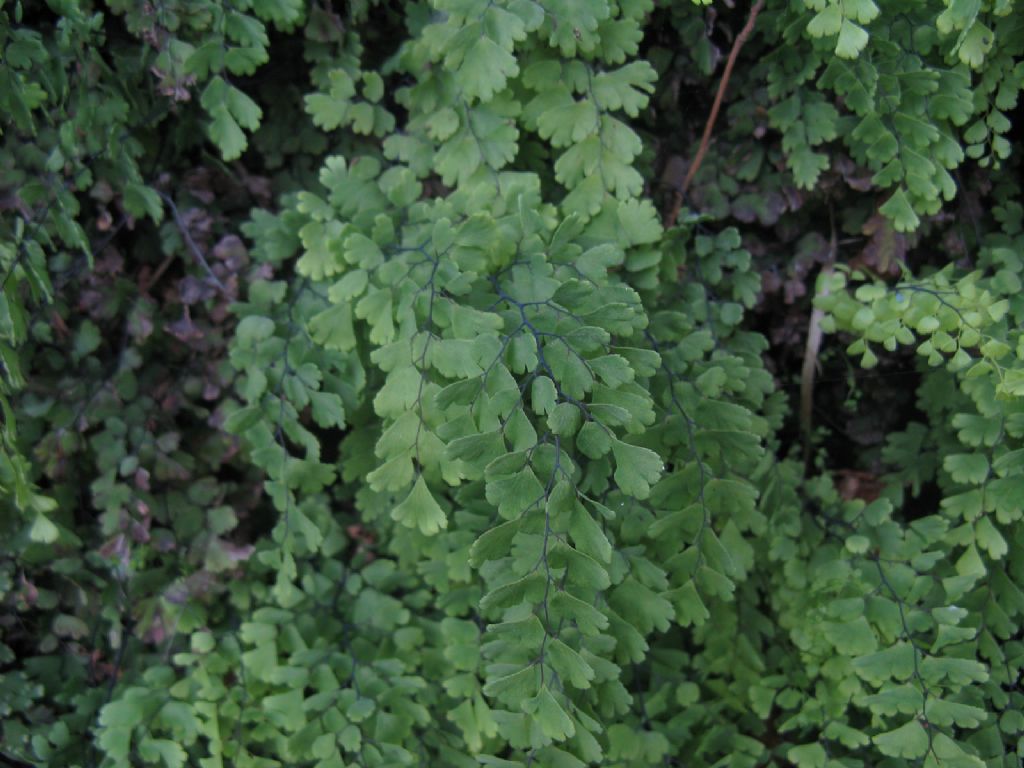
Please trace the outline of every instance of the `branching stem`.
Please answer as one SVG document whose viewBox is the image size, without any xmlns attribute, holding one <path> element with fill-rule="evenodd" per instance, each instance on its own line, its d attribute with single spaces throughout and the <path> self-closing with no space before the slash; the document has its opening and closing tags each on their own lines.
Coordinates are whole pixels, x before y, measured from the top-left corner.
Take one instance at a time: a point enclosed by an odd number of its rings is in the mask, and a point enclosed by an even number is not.
<svg viewBox="0 0 1024 768">
<path fill-rule="evenodd" d="M 675 193 L 672 207 L 665 220 L 665 228 L 671 228 L 676 224 L 681 207 L 690 185 L 701 165 L 709 147 L 711 135 L 736 61 L 740 50 L 752 32 L 757 17 L 764 5 L 764 0 L 757 0 L 751 8 L 749 16 L 744 26 L 733 42 L 713 103 L 712 108 L 707 120 L 698 150 L 689 168 L 682 184 Z"/>
<path fill-rule="evenodd" d="M 186 224 L 182 218 L 177 207 L 170 196 L 157 189 L 157 193 L 167 205 L 170 210 L 184 242 L 196 261 L 206 273 L 210 280 L 225 297 L 230 295 L 227 288 L 214 272 L 212 268 L 193 239 Z"/>
</svg>

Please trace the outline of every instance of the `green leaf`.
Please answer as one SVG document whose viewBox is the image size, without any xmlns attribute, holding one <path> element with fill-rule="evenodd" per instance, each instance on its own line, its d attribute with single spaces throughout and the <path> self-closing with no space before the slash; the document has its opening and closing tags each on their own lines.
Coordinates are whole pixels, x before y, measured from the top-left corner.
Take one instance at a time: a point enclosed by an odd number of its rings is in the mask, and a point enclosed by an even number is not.
<svg viewBox="0 0 1024 768">
<path fill-rule="evenodd" d="M 409 411 L 419 398 L 422 378 L 421 372 L 411 365 L 398 368 L 389 373 L 384 385 L 373 399 L 375 413 L 385 418 L 395 418 Z"/>
<path fill-rule="evenodd" d="M 842 8 L 844 14 L 862 24 L 869 23 L 879 16 L 879 8 L 873 0 L 843 0 Z"/>
<path fill-rule="evenodd" d="M 348 73 L 340 69 L 334 69 L 329 72 L 327 77 L 330 84 L 328 93 L 315 93 L 306 95 L 304 100 L 307 113 L 311 116 L 313 123 L 322 129 L 329 131 L 334 130 L 344 123 L 348 114 L 351 99 L 355 94 L 355 86 Z"/>
<path fill-rule="evenodd" d="M 431 493 L 422 475 L 420 475 L 406 498 L 391 511 L 391 518 L 407 527 L 418 528 L 423 535 L 431 536 L 447 526 L 447 517 Z"/>
<path fill-rule="evenodd" d="M 807 25 L 807 32 L 813 37 L 824 37 L 834 35 L 839 33 L 843 22 L 843 16 L 841 8 L 838 4 L 828 3 L 825 7 L 816 14 Z"/>
<path fill-rule="evenodd" d="M 827 756 L 823 747 L 817 743 L 797 746 L 790 748 L 787 753 L 787 758 L 800 768 L 824 768 L 827 764 Z"/>
<path fill-rule="evenodd" d="M 609 604 L 620 616 L 646 635 L 656 630 L 663 632 L 668 630 L 674 617 L 673 605 L 666 598 L 658 594 L 632 577 L 627 577 L 612 592 L 609 598 Z"/>
<path fill-rule="evenodd" d="M 574 404 L 566 403 L 559 403 L 548 418 L 548 426 L 554 434 L 564 437 L 572 437 L 579 428 L 581 420 L 581 415 L 580 408 Z"/>
<path fill-rule="evenodd" d="M 787 161 L 798 187 L 805 189 L 813 189 L 817 182 L 821 173 L 828 169 L 830 163 L 827 155 L 812 151 L 808 146 L 802 146 L 787 154 Z"/>
<path fill-rule="evenodd" d="M 175 742 L 165 739 L 144 738 L 139 743 L 138 747 L 139 755 L 145 762 L 150 763 L 162 762 L 166 768 L 180 768 L 185 765 L 187 755 L 180 745 Z"/>
<path fill-rule="evenodd" d="M 963 37 L 959 45 L 958 53 L 960 61 L 974 69 L 980 69 L 995 40 L 995 35 L 983 24 L 975 21 Z"/>
<path fill-rule="evenodd" d="M 575 734 L 575 727 L 571 719 L 546 686 L 543 686 L 535 697 L 524 702 L 522 706 L 524 710 L 532 716 L 534 721 L 544 735 L 548 738 L 557 741 L 563 741 Z"/>
<path fill-rule="evenodd" d="M 242 128 L 252 131 L 258 129 L 263 112 L 250 97 L 218 75 L 210 80 L 201 97 L 201 104 L 213 120 L 208 127 L 208 136 L 220 148 L 223 158 L 228 161 L 237 159 L 246 148 L 247 140 Z"/>
<path fill-rule="evenodd" d="M 496 93 L 504 88 L 508 79 L 517 75 L 519 68 L 515 57 L 507 50 L 485 34 L 481 34 L 469 45 L 468 49 L 457 58 L 450 53 L 445 62 L 450 68 L 458 60 L 457 70 L 463 93 L 467 99 L 489 101 Z"/>
<path fill-rule="evenodd" d="M 344 410 L 342 401 L 340 396 L 332 392 L 321 392 L 309 389 L 308 394 L 311 405 L 312 416 L 317 425 L 324 428 L 337 427 L 344 427 Z"/>
<path fill-rule="evenodd" d="M 856 58 L 868 43 L 869 37 L 867 32 L 848 18 L 844 18 L 841 25 L 835 51 L 838 57 L 850 59 Z"/>
<path fill-rule="evenodd" d="M 34 519 L 29 531 L 29 537 L 31 541 L 44 544 L 50 544 L 56 541 L 59 536 L 59 530 L 55 524 L 42 514 L 37 514 Z"/>
<path fill-rule="evenodd" d="M 608 619 L 600 610 L 565 591 L 559 589 L 551 598 L 548 606 L 552 616 L 558 619 L 574 622 L 582 634 L 593 636 L 599 636 L 609 625 Z"/>
<path fill-rule="evenodd" d="M 531 400 L 534 412 L 538 415 L 551 415 L 555 408 L 557 400 L 557 394 L 555 385 L 550 378 L 543 376 L 538 376 L 533 381 L 531 388 Z"/>
<path fill-rule="evenodd" d="M 988 476 L 990 471 L 988 459 L 983 453 L 959 453 L 946 456 L 943 463 L 944 468 L 956 482 L 962 483 L 981 484 Z"/>
<path fill-rule="evenodd" d="M 551 566 L 560 568 L 564 567 L 568 569 L 567 577 L 569 582 L 583 588 L 602 590 L 611 585 L 607 570 L 602 566 L 596 560 L 563 542 L 559 541 L 553 546 L 549 547 L 548 561 Z"/>
<path fill-rule="evenodd" d="M 365 697 L 361 697 L 354 700 L 347 708 L 345 714 L 352 721 L 357 723 L 365 720 L 371 716 L 376 708 L 375 700 Z"/>
<path fill-rule="evenodd" d="M 513 539 L 519 530 L 521 525 L 519 520 L 509 520 L 493 528 L 489 529 L 479 536 L 470 549 L 470 565 L 479 568 L 485 562 L 498 559 L 508 554 Z"/>
<path fill-rule="evenodd" d="M 129 182 L 125 187 L 123 198 L 124 206 L 126 211 L 137 218 L 147 215 L 158 225 L 163 219 L 163 206 L 158 193 L 150 187 L 137 182 Z"/>
<path fill-rule="evenodd" d="M 675 610 L 676 621 L 682 626 L 702 626 L 710 616 L 708 609 L 702 600 L 694 582 L 690 580 L 680 587 L 667 593 L 666 597 L 670 600 Z"/>
<path fill-rule="evenodd" d="M 985 710 L 968 704 L 932 697 L 925 703 L 925 715 L 932 724 L 944 727 L 956 726 L 962 728 L 976 728 L 987 721 L 989 717 Z"/>
<path fill-rule="evenodd" d="M 118 727 L 131 728 L 141 723 L 147 715 L 139 700 L 128 697 L 126 693 L 122 698 L 111 702 L 103 707 L 100 713 L 99 721 L 100 725 L 106 728 L 113 728 Z"/>
<path fill-rule="evenodd" d="M 536 603 L 542 599 L 548 581 L 540 572 L 534 572 L 522 578 L 503 585 L 488 592 L 480 601 L 480 609 L 485 612 L 495 609 L 512 607 L 525 602 Z"/>
<path fill-rule="evenodd" d="M 89 629 L 85 622 L 77 617 L 66 614 L 60 614 L 54 620 L 52 626 L 53 632 L 59 637 L 70 637 L 75 639 L 79 639 L 89 634 Z"/>
<path fill-rule="evenodd" d="M 549 20 L 545 28 L 548 32 L 550 45 L 558 47 L 563 55 L 569 57 L 574 56 L 577 50 L 591 51 L 600 39 L 596 33 L 599 24 L 610 16 L 610 8 L 606 0 L 547 0 L 542 5 L 549 16 Z M 566 21 L 556 24 L 556 19 Z"/>
<path fill-rule="evenodd" d="M 562 679 L 578 689 L 588 689 L 595 676 L 595 670 L 576 652 L 559 639 L 555 638 L 549 641 L 545 648 L 545 657 Z"/>
<path fill-rule="evenodd" d="M 587 421 L 580 429 L 576 436 L 576 444 L 580 451 L 589 458 L 598 459 L 608 453 L 612 445 L 612 436 L 609 430 L 596 421 Z"/>
<path fill-rule="evenodd" d="M 870 682 L 881 683 L 891 678 L 899 680 L 906 680 L 913 674 L 915 666 L 915 650 L 908 642 L 899 642 L 884 650 L 859 657 L 853 661 L 854 670 L 862 677 Z"/>
<path fill-rule="evenodd" d="M 569 532 L 577 549 L 604 563 L 610 563 L 612 556 L 612 546 L 601 527 L 581 504 L 575 504 L 573 512 Z"/>
<path fill-rule="evenodd" d="M 975 537 L 977 544 L 980 548 L 988 551 L 990 557 L 995 560 L 1003 558 L 1009 551 L 1008 545 L 1005 539 L 988 517 L 982 517 L 975 523 Z"/>
<path fill-rule="evenodd" d="M 909 202 L 903 188 L 899 188 L 893 194 L 879 209 L 881 213 L 893 221 L 894 228 L 900 232 L 910 232 L 916 230 L 920 221 Z"/>
<path fill-rule="evenodd" d="M 664 467 L 661 458 L 649 449 L 629 444 L 614 438 L 611 445 L 616 464 L 614 478 L 620 489 L 625 493 L 638 499 L 646 499 L 650 492 L 650 487 L 659 480 Z"/>
<path fill-rule="evenodd" d="M 637 117 L 641 109 L 648 103 L 649 94 L 653 93 L 657 75 L 651 65 L 646 61 L 633 61 L 615 70 L 602 72 L 593 79 L 594 96 L 603 109 L 622 110 L 631 117 Z"/>
<path fill-rule="evenodd" d="M 78 328 L 75 334 L 72 352 L 73 359 L 77 362 L 89 356 L 99 348 L 102 342 L 102 336 L 98 327 L 91 320 L 84 320 Z"/>
<path fill-rule="evenodd" d="M 878 748 L 880 752 L 891 757 L 900 757 L 910 759 L 916 759 L 924 756 L 928 750 L 930 741 L 923 725 L 913 718 L 897 729 L 873 736 L 873 741 Z"/>
<path fill-rule="evenodd" d="M 852 621 L 844 622 L 828 623 L 824 625 L 824 634 L 840 654 L 850 656 L 858 656 L 872 652 L 876 649 L 878 644 L 876 636 L 869 623 L 863 615 Z"/>
<path fill-rule="evenodd" d="M 508 674 L 488 680 L 483 689 L 484 694 L 510 703 L 518 704 L 534 696 L 540 687 L 541 671 L 539 665 L 531 664 Z"/>
<path fill-rule="evenodd" d="M 507 520 L 516 519 L 525 511 L 539 504 L 544 499 L 544 489 L 529 465 L 516 473 L 509 475 L 500 475 L 489 478 L 486 487 L 486 496 L 488 501 L 497 507 L 500 515 Z"/>
<path fill-rule="evenodd" d="M 235 332 L 238 345 L 242 347 L 254 346 L 259 342 L 268 339 L 274 335 L 276 327 L 274 321 L 267 317 L 255 315 L 248 315 L 239 322 Z"/>
</svg>

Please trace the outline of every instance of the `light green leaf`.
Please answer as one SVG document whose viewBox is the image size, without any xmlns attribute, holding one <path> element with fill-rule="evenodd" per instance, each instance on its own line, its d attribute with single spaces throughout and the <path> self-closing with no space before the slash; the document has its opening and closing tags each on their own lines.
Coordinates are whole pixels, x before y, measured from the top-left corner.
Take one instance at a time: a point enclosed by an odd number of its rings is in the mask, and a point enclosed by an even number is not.
<svg viewBox="0 0 1024 768">
<path fill-rule="evenodd" d="M 853 22 L 848 18 L 843 18 L 835 50 L 837 56 L 848 59 L 855 59 L 868 43 L 869 35 L 863 28 Z"/>
<path fill-rule="evenodd" d="M 838 4 L 828 3 L 825 7 L 816 14 L 807 25 L 807 32 L 813 37 L 824 37 L 834 35 L 839 33 L 843 20 L 842 10 Z"/>
<path fill-rule="evenodd" d="M 447 517 L 431 493 L 421 474 L 416 481 L 409 495 L 397 506 L 391 512 L 392 519 L 408 527 L 418 528 L 424 535 L 431 536 L 447 526 Z"/>
<path fill-rule="evenodd" d="M 29 531 L 29 537 L 31 541 L 44 544 L 50 544 L 56 541 L 59 536 L 59 530 L 55 524 L 42 514 L 37 514 L 34 519 Z"/>
</svg>

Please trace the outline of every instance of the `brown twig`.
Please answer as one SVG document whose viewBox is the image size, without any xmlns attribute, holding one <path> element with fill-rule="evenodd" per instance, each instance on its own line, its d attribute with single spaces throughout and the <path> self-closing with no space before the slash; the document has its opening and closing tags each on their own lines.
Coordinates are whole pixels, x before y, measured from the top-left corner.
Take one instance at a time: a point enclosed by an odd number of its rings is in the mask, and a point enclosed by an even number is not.
<svg viewBox="0 0 1024 768">
<path fill-rule="evenodd" d="M 193 239 L 175 204 L 171 198 L 160 190 L 155 190 L 169 208 L 183 240 L 194 259 L 206 273 L 209 279 L 223 295 L 230 298 L 230 294 L 227 288 L 217 276 Z M 147 288 L 151 286 L 155 279 L 150 281 Z"/>
<path fill-rule="evenodd" d="M 174 259 L 176 254 L 171 251 L 164 259 L 154 272 L 140 282 L 139 291 L 143 295 L 149 292 L 155 284 L 159 281 Z"/>
<path fill-rule="evenodd" d="M 676 190 L 672 207 L 665 221 L 665 227 L 669 228 L 675 225 L 685 196 L 692 181 L 703 161 L 708 149 L 712 132 L 736 61 L 740 50 L 752 32 L 756 19 L 764 4 L 764 0 L 757 0 L 751 8 L 748 18 L 744 26 L 733 42 L 709 116 L 706 122 L 700 145 L 681 186 Z"/>
<path fill-rule="evenodd" d="M 818 307 L 813 307 L 809 322 L 801 375 L 800 408 L 800 426 L 804 444 L 804 464 L 809 470 L 812 454 L 813 409 L 815 377 L 823 334 L 821 323 L 824 317 L 824 311 Z M 820 276 L 822 287 L 819 296 L 827 296 L 830 292 L 829 281 L 832 276 L 838 250 L 838 242 L 834 214 L 830 207 L 830 220 L 831 232 L 828 259 L 822 268 Z"/>
</svg>

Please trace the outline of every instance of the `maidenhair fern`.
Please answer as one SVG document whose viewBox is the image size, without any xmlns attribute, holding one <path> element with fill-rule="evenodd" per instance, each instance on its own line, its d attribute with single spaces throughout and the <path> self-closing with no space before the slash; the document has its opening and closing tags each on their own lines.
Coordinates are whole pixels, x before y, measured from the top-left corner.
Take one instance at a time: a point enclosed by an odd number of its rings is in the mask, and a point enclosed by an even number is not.
<svg viewBox="0 0 1024 768">
<path fill-rule="evenodd" d="M 735 230 L 698 234 L 689 226 L 664 236 L 634 164 L 643 144 L 629 123 L 647 104 L 655 73 L 636 53 L 643 7 L 559 8 L 478 3 L 448 7 L 421 27 L 394 60 L 416 80 L 395 95 L 408 114 L 403 131 L 383 141 L 383 154 L 328 158 L 317 190 L 298 195 L 291 215 L 253 225 L 253 234 L 283 226 L 293 233 L 296 281 L 275 284 L 277 317 L 244 309 L 235 359 L 246 375 L 240 391 L 264 416 L 249 427 L 253 405 L 236 413 L 239 430 L 272 480 L 267 486 L 282 516 L 276 595 L 283 605 L 309 599 L 292 552 L 316 553 L 331 536 L 302 509 L 300 499 L 329 485 L 334 471 L 319 463 L 317 442 L 294 419 L 307 404 L 320 427 L 321 399 L 352 400 L 353 429 L 342 445 L 342 474 L 361 518 L 377 530 L 392 561 L 434 609 L 380 608 L 415 641 L 425 664 L 400 667 L 423 685 L 444 685 L 424 698 L 448 713 L 446 725 L 379 708 L 364 713 L 353 672 L 340 721 L 358 725 L 347 744 L 319 708 L 278 725 L 285 734 L 320 733 L 318 758 L 391 760 L 382 744 L 367 759 L 362 742 L 397 716 L 404 725 L 391 748 L 414 765 L 413 740 L 431 750 L 419 760 L 502 765 L 652 764 L 679 754 L 764 756 L 764 745 L 708 741 L 723 716 L 736 739 L 757 720 L 789 711 L 775 727 L 794 735 L 789 760 L 815 766 L 837 751 L 908 758 L 967 759 L 953 728 L 976 728 L 987 719 L 983 701 L 988 666 L 962 654 L 963 642 L 979 642 L 978 628 L 961 627 L 966 580 L 933 595 L 932 574 L 945 578 L 937 548 L 952 527 L 944 516 L 897 524 L 891 501 L 844 503 L 825 484 L 812 485 L 803 509 L 787 490 L 794 472 L 766 455 L 773 385 L 761 362 L 764 340 L 737 328 L 759 289 Z M 872 363 L 871 341 L 893 347 L 910 333 L 959 328 L 962 309 L 944 311 L 941 283 L 882 289 L 874 309 L 851 311 L 866 366 Z M 775 122 L 803 120 L 794 149 L 835 139 L 837 110 L 813 92 L 818 118 L 794 104 L 773 108 Z M 343 117 L 328 117 L 356 93 L 332 84 L 331 96 L 306 101 L 315 122 L 333 128 Z M 1007 310 L 973 281 L 963 298 L 991 323 Z M 517 170 L 520 146 L 552 162 L 553 176 Z M 731 715 L 710 701 L 696 718 L 698 701 L 731 690 L 739 701 Z M 327 376 L 324 355 L 367 387 L 353 393 L 352 376 Z M 259 354 L 246 353 L 250 326 L 264 336 Z M 424 187 L 434 173 L 450 190 L 439 194 Z M 913 139 L 901 153 L 930 152 Z M 334 84 L 364 78 L 338 71 Z"/>
<path fill-rule="evenodd" d="M 1010 117 L 1022 84 L 1024 32 L 1012 2 L 792 2 L 713 10 L 641 0 L 464 0 L 328 6 L 283 2 L 109 4 L 112 16 L 71 0 L 59 3 L 44 46 L 2 2 L 0 99 L 8 108 L 1 168 L 16 168 L 22 214 L 2 237 L 0 494 L 14 514 L 0 572 L 0 598 L 48 626 L 28 653 L 0 643 L 4 751 L 25 764 L 112 766 L 551 766 L 1013 766 L 1021 760 L 1024 593 L 1024 357 L 1020 193 L 1010 176 Z M 794 445 L 788 379 L 766 335 L 763 279 L 816 246 L 825 241 L 812 318 L 869 372 L 888 359 L 919 360 L 916 410 L 878 444 L 873 492 L 848 492 L 833 480 L 824 449 Z M 106 93 L 107 111 L 89 106 L 73 85 L 33 74 L 44 60 L 65 78 L 76 50 L 69 28 L 96 46 L 116 18 L 180 119 L 165 146 L 150 134 L 121 144 L 132 104 Z M 146 270 L 120 278 L 126 262 L 107 253 L 95 272 L 116 288 L 80 287 L 76 317 L 63 303 L 41 322 L 72 251 L 93 254 L 71 189 L 120 206 Z M 970 243 L 942 218 L 967 193 L 958 177 L 978 163 L 1003 198 Z M 736 73 L 737 44 L 716 87 L 718 12 L 749 42 Z M 729 86 L 728 121 L 694 156 L 680 125 L 697 138 L 713 94 L 716 111 Z M 50 124 L 33 139 L 49 155 L 18 159 L 39 115 L 76 121 L 95 147 Z M 182 190 L 145 169 L 171 155 L 187 170 Z M 303 80 L 282 82 L 272 67 L 277 45 Z M 157 290 L 175 253 L 187 255 L 174 290 Z M 676 161 L 689 164 L 685 185 L 653 176 Z M 849 255 L 861 234 L 884 259 Z M 99 535 L 76 519 L 86 507 L 99 515 Z M 65 386 L 66 365 L 93 387 Z M 75 673 L 56 665 L 62 643 Z M 259 176 L 238 162 L 259 154 Z M 90 72 L 107 66 L 95 47 Z M 45 170 L 49 186 L 24 181 Z M 915 244 L 928 258 L 902 259 Z"/>
</svg>

